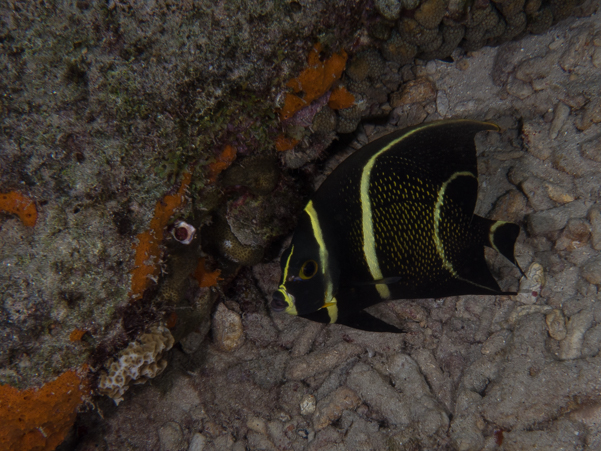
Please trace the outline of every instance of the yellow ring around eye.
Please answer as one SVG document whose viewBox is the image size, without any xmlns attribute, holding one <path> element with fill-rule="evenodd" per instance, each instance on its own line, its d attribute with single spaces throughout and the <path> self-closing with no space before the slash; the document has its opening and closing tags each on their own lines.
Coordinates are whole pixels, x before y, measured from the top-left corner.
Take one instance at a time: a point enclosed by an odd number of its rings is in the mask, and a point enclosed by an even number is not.
<svg viewBox="0 0 601 451">
<path fill-rule="evenodd" d="M 313 260 L 308 260 L 303 263 L 303 264 L 300 270 L 299 275 L 303 280 L 307 280 L 313 277 L 317 273 L 318 269 L 318 263 Z"/>
</svg>

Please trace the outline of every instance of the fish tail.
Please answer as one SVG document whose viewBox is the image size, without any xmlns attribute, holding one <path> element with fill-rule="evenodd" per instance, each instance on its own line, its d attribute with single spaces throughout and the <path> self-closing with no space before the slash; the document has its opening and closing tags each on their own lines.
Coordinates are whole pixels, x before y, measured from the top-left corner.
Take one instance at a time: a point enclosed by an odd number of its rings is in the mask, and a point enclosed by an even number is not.
<svg viewBox="0 0 601 451">
<path fill-rule="evenodd" d="M 482 238 L 483 244 L 494 249 L 505 257 L 511 262 L 524 274 L 522 270 L 515 259 L 514 250 L 516 241 L 520 231 L 520 228 L 517 224 L 503 221 L 496 221 L 487 219 L 474 215 L 474 224 L 479 233 Z"/>
</svg>

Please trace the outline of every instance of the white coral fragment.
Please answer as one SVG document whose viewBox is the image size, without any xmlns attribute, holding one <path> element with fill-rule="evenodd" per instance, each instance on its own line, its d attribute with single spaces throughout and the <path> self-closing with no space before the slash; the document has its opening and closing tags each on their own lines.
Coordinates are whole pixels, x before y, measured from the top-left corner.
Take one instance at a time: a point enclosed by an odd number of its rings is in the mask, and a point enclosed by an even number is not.
<svg viewBox="0 0 601 451">
<path fill-rule="evenodd" d="M 123 396 L 131 383 L 139 384 L 160 374 L 167 367 L 167 361 L 162 358 L 165 352 L 172 348 L 174 340 L 170 332 L 166 327 L 160 325 L 152 328 L 146 333 L 142 335 L 135 341 L 129 344 L 124 350 L 120 351 L 116 358 L 108 360 L 104 365 L 109 371 L 101 371 L 98 386 L 99 393 L 109 396 L 117 405 L 123 400 Z"/>
</svg>

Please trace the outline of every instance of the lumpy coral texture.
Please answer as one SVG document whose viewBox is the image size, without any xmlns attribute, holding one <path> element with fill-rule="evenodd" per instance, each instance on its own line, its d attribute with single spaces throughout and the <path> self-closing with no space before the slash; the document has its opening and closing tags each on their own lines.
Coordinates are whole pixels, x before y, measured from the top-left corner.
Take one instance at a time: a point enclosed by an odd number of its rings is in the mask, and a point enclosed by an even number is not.
<svg viewBox="0 0 601 451">
<path fill-rule="evenodd" d="M 111 359 L 106 365 L 108 372 L 102 371 L 98 387 L 99 392 L 112 398 L 117 406 L 123 399 L 123 395 L 129 387 L 129 383 L 133 381 L 140 383 L 148 379 L 153 378 L 160 374 L 167 367 L 167 361 L 162 359 L 163 353 L 171 349 L 174 343 L 173 337 L 168 329 L 163 326 L 156 326 L 147 333 L 142 335 L 139 340 L 129 344 L 127 348 L 120 352 L 116 359 Z"/>
</svg>

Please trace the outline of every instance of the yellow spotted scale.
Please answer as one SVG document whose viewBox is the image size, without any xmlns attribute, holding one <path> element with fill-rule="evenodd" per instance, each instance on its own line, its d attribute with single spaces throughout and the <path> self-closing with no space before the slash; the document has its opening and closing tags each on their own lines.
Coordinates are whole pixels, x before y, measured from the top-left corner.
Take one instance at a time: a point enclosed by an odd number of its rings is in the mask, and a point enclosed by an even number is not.
<svg viewBox="0 0 601 451">
<path fill-rule="evenodd" d="M 397 299 L 435 298 L 470 294 L 479 295 L 512 294 L 502 292 L 487 266 L 484 256 L 484 246 L 492 247 L 515 264 L 514 247 L 519 231 L 517 224 L 485 219 L 473 214 L 478 192 L 477 164 L 474 137 L 479 131 L 499 131 L 495 124 L 468 120 L 445 120 L 397 131 L 374 141 L 355 152 L 338 166 L 315 193 L 302 213 L 290 246 L 281 257 L 282 281 L 272 300 L 272 309 L 326 323 L 338 323 L 363 330 L 397 332 L 397 328 L 368 314 L 364 309 L 379 302 Z"/>
</svg>

